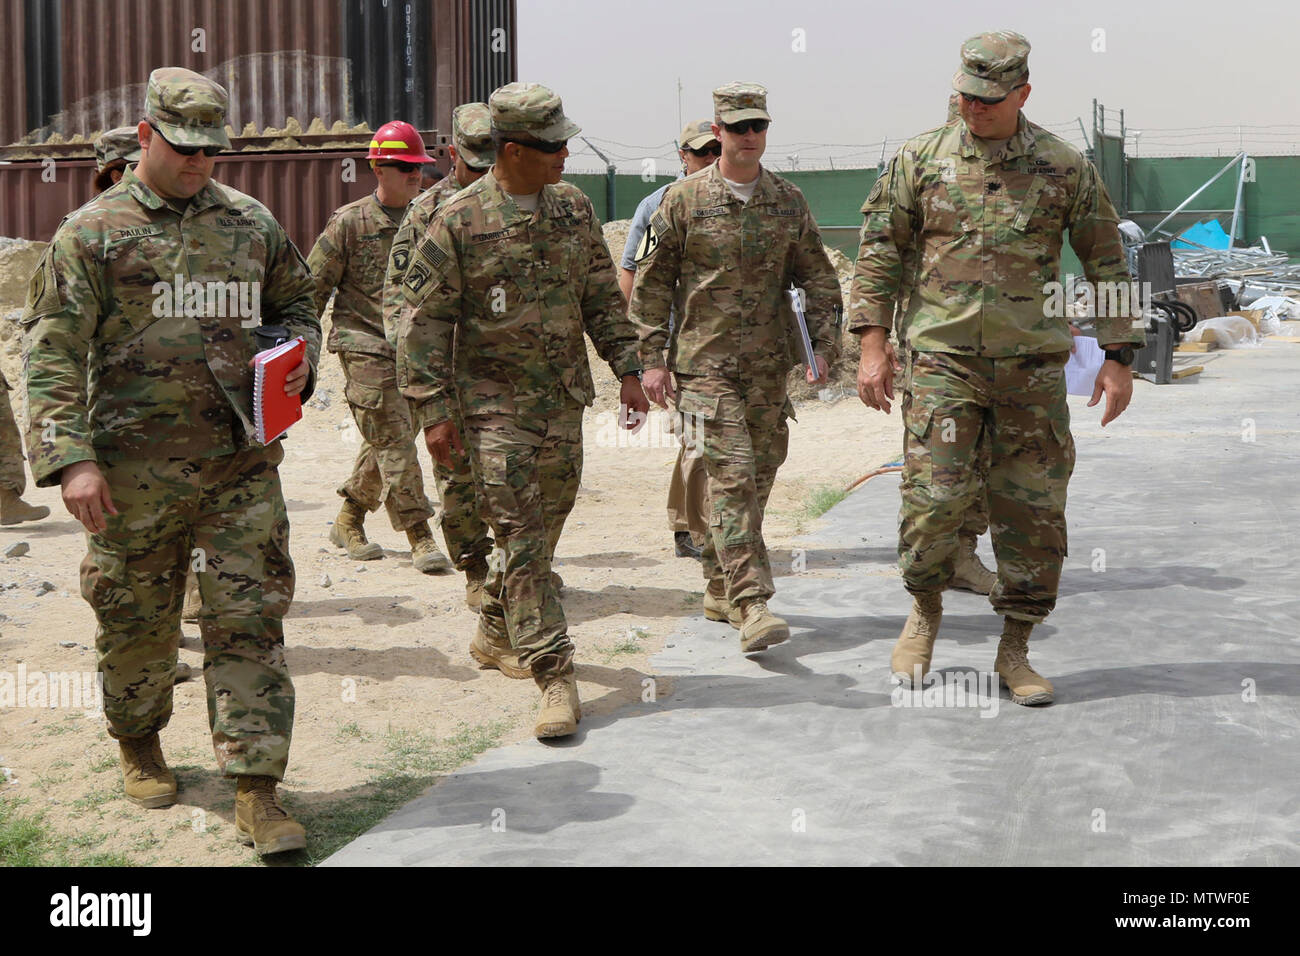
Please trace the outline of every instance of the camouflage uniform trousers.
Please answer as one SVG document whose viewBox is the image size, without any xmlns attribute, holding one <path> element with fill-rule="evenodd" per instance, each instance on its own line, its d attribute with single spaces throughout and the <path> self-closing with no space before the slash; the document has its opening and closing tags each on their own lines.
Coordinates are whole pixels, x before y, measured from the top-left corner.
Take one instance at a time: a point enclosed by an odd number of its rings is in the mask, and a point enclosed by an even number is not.
<svg viewBox="0 0 1300 956">
<path fill-rule="evenodd" d="M 719 376 L 677 376 L 679 387 L 678 409 L 687 419 L 684 430 L 696 427 L 707 473 L 710 535 L 704 541 L 702 564 L 705 578 L 716 591 L 725 582 L 726 597 L 733 604 L 748 598 L 770 598 L 774 593 L 770 562 L 762 535 L 763 515 L 778 469 L 787 456 L 789 435 L 787 422 L 791 409 L 787 398 L 785 374 L 749 374 L 736 379 Z"/>
<path fill-rule="evenodd" d="M 900 522 L 900 566 L 906 587 L 913 592 L 941 590 L 951 578 L 958 531 L 986 493 L 999 576 L 989 600 L 998 614 L 1028 621 L 1042 621 L 1054 607 L 1067 541 L 1065 514 L 1066 493 L 1075 458 L 1064 379 L 1065 352 L 992 359 L 948 353 L 914 353 L 911 384 L 903 396 L 904 460 Z M 985 481 L 978 466 L 984 441 L 988 442 L 989 464 Z"/>
<path fill-rule="evenodd" d="M 118 516 L 107 515 L 107 531 L 88 535 L 88 552 L 81 565 L 81 592 L 96 613 L 98 666 L 104 677 L 104 707 L 111 737 L 142 737 L 161 730 L 170 720 L 186 568 L 197 564 L 203 607 L 200 617 L 209 722 L 218 764 L 226 775 L 268 775 L 282 780 L 287 762 L 294 714 L 294 688 L 286 667 L 282 622 L 292 600 L 295 580 L 288 539 L 289 527 L 277 469 L 283 455 L 278 445 L 207 459 L 133 459 L 101 464 Z"/>
<path fill-rule="evenodd" d="M 362 438 L 362 444 L 349 479 L 337 492 L 372 513 L 384 503 L 394 530 L 405 531 L 430 519 L 435 512 L 424 492 L 423 477 L 416 451 L 415 434 L 409 403 L 397 388 L 395 360 L 385 356 L 359 352 L 342 351 L 338 353 L 345 375 L 345 393 Z"/>
<path fill-rule="evenodd" d="M 11 489 L 21 496 L 26 489 L 25 461 L 22 442 L 8 394 L 11 387 L 0 372 L 0 487 Z"/>
<path fill-rule="evenodd" d="M 453 459 L 453 467 L 446 468 L 434 460 L 433 465 L 434 478 L 442 509 L 440 524 L 449 557 L 456 569 L 463 572 L 475 565 L 486 563 L 493 549 L 493 542 L 481 510 L 468 456 Z M 457 410 L 454 420 L 458 431 L 464 436 L 463 420 Z"/>
<path fill-rule="evenodd" d="M 484 514 L 491 525 L 497 545 L 484 589 L 479 621 L 490 641 L 522 651 L 519 664 L 528 668 L 546 655 L 558 655 L 544 673 L 563 671 L 572 660 L 573 646 L 567 634 L 567 622 L 551 576 L 551 561 L 564 524 L 576 501 L 583 461 L 582 428 L 583 405 L 566 395 L 543 407 L 516 414 L 465 414 L 464 439 Z"/>
<path fill-rule="evenodd" d="M 695 442 L 689 442 L 679 434 L 685 429 L 679 424 L 679 416 L 673 415 L 671 420 L 682 442 L 672 471 L 667 502 L 667 512 L 670 531 L 675 533 L 685 531 L 690 533 L 695 541 L 705 541 L 709 536 L 708 476 L 701 451 Z"/>
<path fill-rule="evenodd" d="M 988 531 L 989 523 L 988 500 L 987 494 L 977 496 L 965 514 L 958 532 L 958 538 L 968 537 L 976 540 Z M 983 431 L 980 448 L 975 460 L 976 478 L 981 487 L 987 488 L 991 448 L 991 443 L 988 431 Z M 905 362 L 899 385 L 899 394 L 908 392 L 910 385 L 910 362 Z"/>
</svg>

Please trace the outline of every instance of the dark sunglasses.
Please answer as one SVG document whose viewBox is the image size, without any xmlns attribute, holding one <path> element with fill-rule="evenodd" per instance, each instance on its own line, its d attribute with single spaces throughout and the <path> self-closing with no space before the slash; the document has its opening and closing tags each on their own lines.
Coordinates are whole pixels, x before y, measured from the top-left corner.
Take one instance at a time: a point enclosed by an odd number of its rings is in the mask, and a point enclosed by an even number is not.
<svg viewBox="0 0 1300 956">
<path fill-rule="evenodd" d="M 395 161 L 393 162 L 377 163 L 377 166 L 384 167 L 393 168 L 404 174 L 408 174 L 420 168 L 424 164 L 413 163 L 402 161 Z"/>
<path fill-rule="evenodd" d="M 986 106 L 996 105 L 1005 101 L 1010 94 L 995 98 L 991 97 L 982 97 L 969 94 L 963 92 L 961 95 L 964 100 L 969 103 L 978 102 Z M 1027 84 L 1022 84 L 1013 88 L 1011 92 L 1022 88 Z"/>
<path fill-rule="evenodd" d="M 184 157 L 191 157 L 201 152 L 208 157 L 215 157 L 223 151 L 222 147 L 213 145 L 205 146 L 181 146 L 174 144 L 164 136 L 156 125 L 149 123 L 150 127 L 169 147 L 175 153 Z"/>
<path fill-rule="evenodd" d="M 548 154 L 555 154 L 561 151 L 567 147 L 567 140 L 558 142 L 524 141 L 512 139 L 506 139 L 505 142 L 512 143 Z"/>
<path fill-rule="evenodd" d="M 769 121 L 760 119 L 752 119 L 733 123 L 722 123 L 723 127 L 729 132 L 736 135 L 744 135 L 752 131 L 758 133 L 765 132 L 769 126 Z"/>
<path fill-rule="evenodd" d="M 722 148 L 720 143 L 715 142 L 709 145 L 698 148 L 687 148 L 689 152 L 698 157 L 711 156 L 721 156 Z"/>
</svg>

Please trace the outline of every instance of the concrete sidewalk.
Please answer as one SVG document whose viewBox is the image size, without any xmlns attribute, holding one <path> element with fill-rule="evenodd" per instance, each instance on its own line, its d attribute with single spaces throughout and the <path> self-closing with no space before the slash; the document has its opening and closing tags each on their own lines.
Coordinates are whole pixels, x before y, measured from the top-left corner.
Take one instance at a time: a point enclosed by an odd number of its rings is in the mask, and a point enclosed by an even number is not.
<svg viewBox="0 0 1300 956">
<path fill-rule="evenodd" d="M 1071 398 L 1078 457 L 1069 506 L 1070 544 L 1057 611 L 1035 631 L 1030 658 L 1056 685 L 1055 705 L 1021 708 L 997 690 L 992 666 L 1001 624 L 983 597 L 949 591 L 934 664 L 944 679 L 993 680 L 994 697 L 891 692 L 888 655 L 910 605 L 895 569 L 899 478 L 876 477 L 829 513 L 824 531 L 807 539 L 800 573 L 788 553 L 773 554 L 778 593 L 772 605 L 795 629 L 792 641 L 747 660 L 728 626 L 688 617 L 653 664 L 660 689 L 670 677 L 672 693 L 609 717 L 583 721 L 577 737 L 549 746 L 532 741 L 487 753 L 331 857 L 324 865 L 551 864 L 879 864 L 1299 865 L 1300 735 L 1300 346 L 1271 342 L 1258 350 L 1214 354 L 1197 382 L 1157 387 L 1138 382 L 1130 411 L 1102 432 L 1097 410 Z"/>
</svg>

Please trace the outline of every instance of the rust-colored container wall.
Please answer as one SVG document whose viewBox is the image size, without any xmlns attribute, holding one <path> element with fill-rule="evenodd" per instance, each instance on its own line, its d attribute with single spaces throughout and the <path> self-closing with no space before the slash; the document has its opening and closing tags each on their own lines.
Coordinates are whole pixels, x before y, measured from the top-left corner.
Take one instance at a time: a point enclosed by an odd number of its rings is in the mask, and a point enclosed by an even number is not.
<svg viewBox="0 0 1300 956">
<path fill-rule="evenodd" d="M 149 71 L 161 65 L 179 65 L 202 72 L 226 86 L 232 98 L 228 121 L 238 135 L 247 127 L 283 129 L 291 116 L 306 130 L 313 119 L 371 127 L 397 117 L 442 135 L 425 138 L 431 152 L 444 143 L 454 105 L 487 97 L 490 90 L 516 78 L 517 54 L 515 0 L 0 0 L 0 147 L 26 139 L 34 148 L 10 153 L 22 159 L 0 164 L 0 235 L 48 240 L 62 215 L 91 197 L 90 162 L 64 157 L 88 154 L 90 148 L 55 144 L 140 120 Z M 295 241 L 310 243 L 332 209 L 354 194 L 331 182 L 300 154 L 244 153 L 220 158 L 216 177 L 257 196 L 281 216 Z M 43 149 L 57 163 L 54 182 L 42 181 L 40 164 L 25 161 Z M 361 163 L 358 172 L 360 195 L 369 172 Z M 353 153 L 329 154 L 329 162 Z"/>
<path fill-rule="evenodd" d="M 375 178 L 362 151 L 335 151 L 314 153 L 264 153 L 234 154 L 217 158 L 213 178 L 264 202 L 306 256 L 331 213 L 342 204 L 365 196 L 375 188 Z M 95 195 L 93 160 L 61 161 L 52 166 L 33 161 L 0 165 L 0 194 L 8 198 L 3 214 L 5 234 L 13 237 L 49 241 L 62 218 Z M 429 144 L 430 155 L 446 152 Z"/>
</svg>

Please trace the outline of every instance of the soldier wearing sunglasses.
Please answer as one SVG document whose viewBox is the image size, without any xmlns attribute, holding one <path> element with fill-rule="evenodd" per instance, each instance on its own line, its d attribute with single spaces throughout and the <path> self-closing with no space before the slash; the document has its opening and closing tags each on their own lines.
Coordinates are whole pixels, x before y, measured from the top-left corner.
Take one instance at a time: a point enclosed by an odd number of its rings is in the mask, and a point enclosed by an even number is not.
<svg viewBox="0 0 1300 956">
<path fill-rule="evenodd" d="M 703 542 L 708 535 L 707 477 L 701 456 L 683 440 L 678 453 L 671 478 L 667 504 L 668 520 L 673 536 L 676 556 L 702 559 L 702 551 L 695 541 Z M 687 123 L 679 137 L 679 155 L 685 175 L 689 176 L 715 163 L 721 154 L 721 143 L 713 132 L 711 119 L 703 119 Z M 636 272 L 636 259 L 651 217 L 658 208 L 669 183 L 649 194 L 638 206 L 631 222 L 620 264 L 619 285 L 630 302 Z M 670 314 L 670 328 L 674 320 Z"/>
<path fill-rule="evenodd" d="M 214 156 L 230 145 L 225 125 L 228 97 L 221 85 L 184 68 L 161 68 L 148 77 L 144 120 L 137 128 L 142 157 L 118 182 L 67 217 L 54 236 L 29 286 L 24 322 L 33 473 L 39 486 L 61 485 L 65 507 L 88 531 L 80 588 L 97 617 L 96 648 L 109 733 L 119 742 L 126 799 L 148 809 L 174 804 L 178 782 L 164 761 L 159 735 L 172 716 L 172 696 L 186 564 L 197 558 L 209 723 L 218 766 L 236 780 L 235 834 L 262 855 L 305 847 L 305 832 L 280 805 L 275 789 L 287 766 L 293 724 L 294 688 L 285 663 L 283 621 L 295 591 L 288 521 L 277 468 L 284 456 L 279 440 L 263 447 L 255 438 L 252 359 L 258 349 L 257 328 L 235 309 L 207 307 L 204 295 L 173 301 L 171 288 L 224 290 L 257 284 L 262 317 L 307 340 L 306 356 L 284 383 L 286 395 L 309 393 L 321 342 L 310 277 L 300 254 L 264 204 L 212 180 Z"/>
<path fill-rule="evenodd" d="M 894 366 L 885 341 L 898 304 L 909 381 L 900 401 L 905 428 L 899 568 L 914 605 L 890 658 L 894 680 L 915 687 L 927 673 L 942 615 L 942 591 L 950 586 L 965 521 L 986 493 L 998 572 L 989 600 L 1005 621 L 994 665 L 1016 703 L 1031 705 L 1052 702 L 1055 688 L 1028 663 L 1029 634 L 1053 610 L 1066 546 L 1065 497 L 1075 458 L 1063 374 L 1072 339 L 1067 319 L 1047 315 L 1045 284 L 1058 280 L 1060 251 L 1065 231 L 1091 282 L 1129 281 L 1116 213 L 1095 169 L 1074 147 L 1026 119 L 1021 110 L 1029 95 L 1028 41 L 1017 33 L 993 31 L 966 40 L 953 84 L 961 118 L 906 142 L 862 205 L 865 218 L 851 295 L 851 329 L 862 337 L 858 384 L 863 403 L 888 413 L 894 394 Z M 1127 316 L 1097 319 L 1098 339 L 1108 351 L 1091 404 L 1108 397 L 1103 426 L 1123 412 L 1132 393 L 1130 344 L 1143 341 Z M 979 464 L 985 442 L 990 447 L 987 479 Z"/>
<path fill-rule="evenodd" d="M 554 544 L 576 499 L 581 474 L 583 410 L 596 397 L 583 336 L 588 337 L 621 383 L 620 404 L 626 410 L 625 427 L 642 420 L 648 406 L 640 385 L 635 331 L 627 319 L 610 256 L 590 200 L 577 188 L 561 181 L 569 139 L 581 131 L 565 114 L 560 97 L 538 83 L 511 83 L 493 92 L 489 100 L 495 161 L 488 173 L 445 204 L 413 246 L 402 284 L 405 301 L 398 320 L 398 377 L 412 403 L 432 457 L 446 468 L 467 453 L 482 509 L 498 546 L 482 596 L 478 626 L 469 651 L 479 663 L 517 679 L 533 678 L 542 693 L 534 733 L 539 739 L 575 734 L 581 711 L 567 622 L 550 570 Z"/>
<path fill-rule="evenodd" d="M 838 353 L 839 284 L 804 196 L 797 187 L 761 167 L 770 117 L 763 86 L 733 82 L 714 91 L 715 121 L 711 127 L 723 150 L 718 162 L 669 187 L 643 241 L 629 310 L 640 336 L 646 395 L 660 406 L 676 398 L 677 411 L 696 425 L 708 477 L 711 533 L 703 547 L 704 616 L 739 628 L 742 653 L 756 652 L 789 639 L 789 625 L 766 607 L 775 590 L 762 533 L 763 514 L 777 471 L 787 454 L 792 407 L 786 393 L 787 375 L 802 353 L 786 291 L 793 283 L 806 291 L 806 310 L 817 366 L 806 370 L 808 382 L 821 382 Z M 673 329 L 668 324 L 675 302 L 678 309 Z"/>
</svg>

